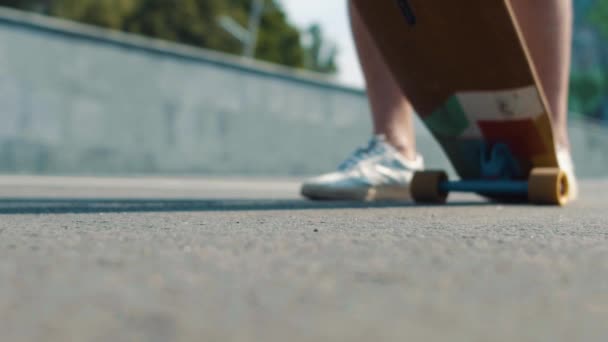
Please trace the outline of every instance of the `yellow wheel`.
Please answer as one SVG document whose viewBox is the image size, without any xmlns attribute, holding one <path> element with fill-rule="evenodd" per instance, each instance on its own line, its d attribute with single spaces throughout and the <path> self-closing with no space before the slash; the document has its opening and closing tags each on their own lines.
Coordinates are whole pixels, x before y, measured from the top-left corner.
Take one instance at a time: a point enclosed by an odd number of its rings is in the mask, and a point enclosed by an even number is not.
<svg viewBox="0 0 608 342">
<path fill-rule="evenodd" d="M 550 205 L 557 205 L 562 206 L 568 203 L 570 191 L 569 181 L 565 172 L 557 168 L 536 168 L 532 170 L 529 179 L 529 184 L 528 197 L 530 202 L 535 204 Z"/>
<path fill-rule="evenodd" d="M 410 187 L 412 196 L 415 202 L 422 203 L 434 203 L 441 204 L 447 202 L 448 193 L 440 191 L 440 183 L 443 182 L 448 181 L 448 175 L 442 171 L 424 171 L 422 172 L 416 172 L 414 176 Z"/>
</svg>

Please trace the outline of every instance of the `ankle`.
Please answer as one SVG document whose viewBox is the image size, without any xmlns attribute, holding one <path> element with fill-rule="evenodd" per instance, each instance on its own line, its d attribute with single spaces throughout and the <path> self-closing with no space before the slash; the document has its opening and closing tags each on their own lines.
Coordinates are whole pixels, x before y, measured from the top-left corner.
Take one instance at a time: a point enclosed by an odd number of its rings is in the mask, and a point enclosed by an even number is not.
<svg viewBox="0 0 608 342">
<path fill-rule="evenodd" d="M 566 150 L 570 153 L 571 147 L 570 140 L 567 133 L 561 133 L 563 134 L 558 134 L 555 139 L 556 139 L 556 146 L 558 150 Z"/>
<path fill-rule="evenodd" d="M 385 141 L 390 145 L 398 152 L 408 161 L 416 161 L 418 157 L 415 138 L 410 138 L 414 136 L 414 132 L 411 130 L 397 130 L 393 127 L 396 125 L 391 125 L 391 126 L 380 129 L 377 126 L 374 131 L 374 134 L 378 136 L 382 136 Z"/>
<path fill-rule="evenodd" d="M 391 145 L 402 157 L 409 161 L 416 161 L 418 158 L 418 154 L 416 150 L 415 145 L 409 142 L 405 141 L 390 139 L 387 138 L 387 143 Z"/>
</svg>

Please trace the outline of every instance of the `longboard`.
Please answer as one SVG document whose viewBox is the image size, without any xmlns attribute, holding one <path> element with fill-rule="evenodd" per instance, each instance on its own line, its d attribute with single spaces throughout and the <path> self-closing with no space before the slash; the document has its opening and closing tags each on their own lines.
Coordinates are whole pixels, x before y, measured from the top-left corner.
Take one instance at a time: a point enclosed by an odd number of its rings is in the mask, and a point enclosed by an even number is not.
<svg viewBox="0 0 608 342">
<path fill-rule="evenodd" d="M 568 181 L 566 175 L 559 169 L 549 107 L 525 42 L 508 1 L 502 0 L 461 0 L 457 1 L 435 0 L 354 0 L 355 5 L 396 80 L 424 123 L 440 144 L 461 178 L 459 182 L 450 182 L 444 172 L 431 171 L 415 175 L 412 187 L 412 195 L 418 202 L 444 202 L 450 191 L 471 191 L 502 199 L 514 199 L 546 204 L 565 204 L 568 196 Z"/>
</svg>

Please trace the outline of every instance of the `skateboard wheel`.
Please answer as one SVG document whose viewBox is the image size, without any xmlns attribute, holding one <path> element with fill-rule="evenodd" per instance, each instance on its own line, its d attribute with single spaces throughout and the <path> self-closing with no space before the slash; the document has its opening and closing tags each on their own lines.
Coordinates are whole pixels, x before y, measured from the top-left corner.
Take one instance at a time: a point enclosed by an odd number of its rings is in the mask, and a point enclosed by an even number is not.
<svg viewBox="0 0 608 342">
<path fill-rule="evenodd" d="M 415 173 L 411 185 L 411 192 L 413 200 L 418 203 L 432 203 L 441 204 L 447 202 L 448 193 L 440 190 L 440 183 L 448 181 L 448 175 L 443 171 L 424 171 Z"/>
<path fill-rule="evenodd" d="M 529 186 L 528 195 L 530 203 L 545 205 L 557 205 L 562 206 L 568 203 L 569 196 L 569 181 L 566 173 L 558 168 L 536 168 L 532 170 L 529 179 Z"/>
</svg>

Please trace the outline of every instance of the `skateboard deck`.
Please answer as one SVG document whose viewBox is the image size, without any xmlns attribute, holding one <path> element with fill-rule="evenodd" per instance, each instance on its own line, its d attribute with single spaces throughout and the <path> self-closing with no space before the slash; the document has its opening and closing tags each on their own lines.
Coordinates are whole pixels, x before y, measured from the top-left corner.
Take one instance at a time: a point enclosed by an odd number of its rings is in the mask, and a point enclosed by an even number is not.
<svg viewBox="0 0 608 342">
<path fill-rule="evenodd" d="M 526 180 L 534 168 L 558 168 L 549 107 L 524 40 L 509 4 L 504 0 L 463 0 L 457 1 L 435 0 L 354 0 L 355 5 L 395 78 L 423 122 L 440 144 L 462 180 Z M 493 195 L 501 198 L 514 195 L 497 191 Z"/>
</svg>

